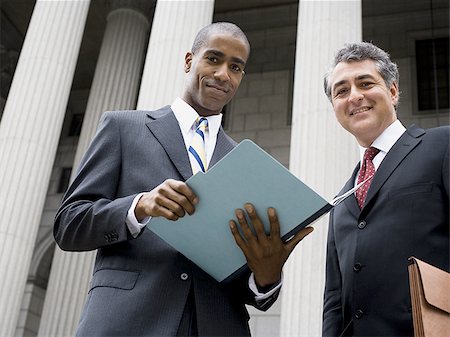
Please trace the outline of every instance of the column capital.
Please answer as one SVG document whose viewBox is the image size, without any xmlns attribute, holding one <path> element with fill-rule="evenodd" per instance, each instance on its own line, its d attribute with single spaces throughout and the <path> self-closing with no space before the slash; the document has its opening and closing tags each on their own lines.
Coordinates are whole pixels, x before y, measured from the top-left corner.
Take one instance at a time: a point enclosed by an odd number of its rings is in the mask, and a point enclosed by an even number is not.
<svg viewBox="0 0 450 337">
<path fill-rule="evenodd" d="M 105 0 L 107 6 L 110 12 L 119 9 L 124 9 L 126 8 L 135 10 L 146 16 L 147 19 L 150 19 L 153 11 L 156 5 L 156 0 Z"/>
</svg>

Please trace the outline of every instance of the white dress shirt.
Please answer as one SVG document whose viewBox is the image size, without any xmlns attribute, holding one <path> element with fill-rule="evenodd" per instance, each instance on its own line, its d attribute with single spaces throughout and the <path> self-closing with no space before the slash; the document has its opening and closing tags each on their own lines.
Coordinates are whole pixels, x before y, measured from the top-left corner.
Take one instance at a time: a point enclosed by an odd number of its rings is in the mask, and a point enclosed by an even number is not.
<svg viewBox="0 0 450 337">
<path fill-rule="evenodd" d="M 171 107 L 178 122 L 182 133 L 187 152 L 188 150 L 195 132 L 195 123 L 199 115 L 192 107 L 180 98 L 177 98 Z M 205 117 L 208 121 L 208 130 L 205 134 L 205 148 L 207 159 L 207 166 L 208 168 L 215 148 L 218 133 L 221 123 L 223 114 L 218 114 Z M 194 159 L 190 155 L 191 165 L 195 165 Z"/>
<path fill-rule="evenodd" d="M 385 157 L 388 152 L 397 141 L 402 135 L 406 129 L 400 121 L 396 120 L 389 126 L 385 129 L 379 137 L 375 139 L 371 146 L 376 148 L 380 150 L 378 154 L 374 157 L 373 162 L 376 171 Z M 359 146 L 360 152 L 360 161 L 362 164 L 363 160 L 364 154 L 367 148 Z M 356 175 L 355 186 L 357 185 L 357 181 L 358 175 Z"/>
</svg>

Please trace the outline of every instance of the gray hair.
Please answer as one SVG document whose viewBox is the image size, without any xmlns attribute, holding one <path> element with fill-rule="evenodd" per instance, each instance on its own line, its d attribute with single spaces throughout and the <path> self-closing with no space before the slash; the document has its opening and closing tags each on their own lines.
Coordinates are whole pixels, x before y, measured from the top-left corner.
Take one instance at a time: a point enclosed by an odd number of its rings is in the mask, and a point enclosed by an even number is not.
<svg viewBox="0 0 450 337">
<path fill-rule="evenodd" d="M 243 31 L 236 25 L 232 23 L 228 22 L 216 22 L 206 26 L 200 30 L 196 36 L 192 46 L 191 51 L 194 55 L 201 47 L 203 47 L 208 40 L 209 36 L 213 33 L 221 33 L 219 34 L 227 33 L 238 39 L 242 40 L 247 47 L 250 53 L 250 44 L 247 37 Z"/>
<path fill-rule="evenodd" d="M 331 85 L 329 82 L 329 78 L 332 72 L 339 62 L 358 62 L 366 60 L 371 60 L 375 61 L 376 68 L 382 77 L 387 87 L 390 88 L 394 81 L 399 85 L 399 74 L 397 66 L 394 62 L 391 61 L 388 53 L 371 43 L 367 42 L 346 44 L 343 48 L 336 53 L 332 67 L 324 76 L 324 89 L 327 96 L 330 101 L 332 100 L 331 95 Z"/>
</svg>

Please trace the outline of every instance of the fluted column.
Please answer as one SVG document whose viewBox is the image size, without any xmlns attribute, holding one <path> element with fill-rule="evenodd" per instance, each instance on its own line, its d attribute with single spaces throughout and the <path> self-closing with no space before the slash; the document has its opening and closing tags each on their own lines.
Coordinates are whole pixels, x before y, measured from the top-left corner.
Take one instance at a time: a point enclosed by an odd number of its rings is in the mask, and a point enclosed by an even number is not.
<svg viewBox="0 0 450 337">
<path fill-rule="evenodd" d="M 67 104 L 89 5 L 89 0 L 69 1 L 48 1 L 38 0 L 35 5 L 11 86 L 0 126 L 0 271 L 1 278 L 0 297 L 0 336 L 13 336 L 16 325 L 38 228 Z"/>
<path fill-rule="evenodd" d="M 144 58 L 144 53 L 148 36 L 149 24 L 148 18 L 136 10 L 127 8 L 114 9 L 108 16 L 106 28 L 89 96 L 73 167 L 73 176 L 81 159 L 96 131 L 98 122 L 102 113 L 107 110 L 131 109 L 135 107 L 138 89 Z M 81 311 L 86 298 L 94 260 L 96 252 L 78 253 L 64 252 L 57 248 L 54 257 L 38 336 L 47 337 L 53 336 L 57 337 L 74 335 Z"/>
<path fill-rule="evenodd" d="M 181 95 L 184 81 L 184 57 L 186 52 L 190 50 L 193 41 L 198 31 L 212 21 L 214 5 L 214 0 L 187 1 L 158 0 L 156 6 L 142 80 L 137 107 L 139 109 L 156 109 L 173 102 L 175 97 Z"/>
<path fill-rule="evenodd" d="M 351 135 L 344 131 L 336 120 L 331 105 L 323 91 L 323 75 L 330 67 L 334 54 L 344 43 L 360 41 L 362 36 L 361 0 L 347 1 L 306 1 L 300 0 L 299 7 L 294 88 L 290 158 L 290 170 L 327 199 L 331 200 L 340 189 L 350 174 L 358 159 L 357 146 Z M 285 269 L 285 282 L 283 286 L 280 337 L 306 336 L 321 336 L 322 315 L 328 220 L 327 215 L 314 225 L 315 231 L 297 248 L 289 259 Z"/>
</svg>

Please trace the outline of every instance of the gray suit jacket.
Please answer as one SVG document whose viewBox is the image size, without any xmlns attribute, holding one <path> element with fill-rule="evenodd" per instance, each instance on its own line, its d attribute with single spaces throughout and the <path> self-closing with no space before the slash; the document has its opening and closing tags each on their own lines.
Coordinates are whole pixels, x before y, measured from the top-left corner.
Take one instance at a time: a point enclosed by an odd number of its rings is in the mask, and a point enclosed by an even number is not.
<svg viewBox="0 0 450 337">
<path fill-rule="evenodd" d="M 335 207 L 331 214 L 328 239 L 327 268 L 324 307 L 323 336 L 339 336 L 348 325 L 345 335 L 356 336 L 413 336 L 413 330 L 407 266 L 409 257 L 413 255 L 444 270 L 449 270 L 449 156 L 450 127 L 441 127 L 425 131 L 413 126 L 406 131 L 387 154 L 377 171 L 368 192 L 365 205 L 360 210 L 354 197 L 349 197 L 346 201 Z M 352 188 L 359 168 L 358 165 L 340 193 Z"/>
<path fill-rule="evenodd" d="M 248 288 L 249 271 L 228 285 L 221 285 L 151 232 L 145 229 L 137 239 L 132 238 L 125 223 L 127 212 L 133 200 L 138 193 L 151 190 L 168 178 L 184 181 L 192 175 L 191 167 L 177 119 L 168 106 L 154 112 L 136 111 L 122 111 L 108 112 L 103 115 L 98 131 L 83 159 L 75 179 L 69 188 L 57 213 L 54 229 L 54 237 L 63 250 L 76 251 L 98 250 L 87 302 L 83 311 L 77 335 L 82 336 L 172 336 L 176 334 L 190 289 L 194 295 L 199 336 L 249 336 L 248 317 L 244 302 L 266 309 L 276 300 L 277 294 L 264 303 L 255 303 L 254 296 Z M 234 147 L 235 143 L 220 129 L 211 163 L 213 165 Z"/>
</svg>

